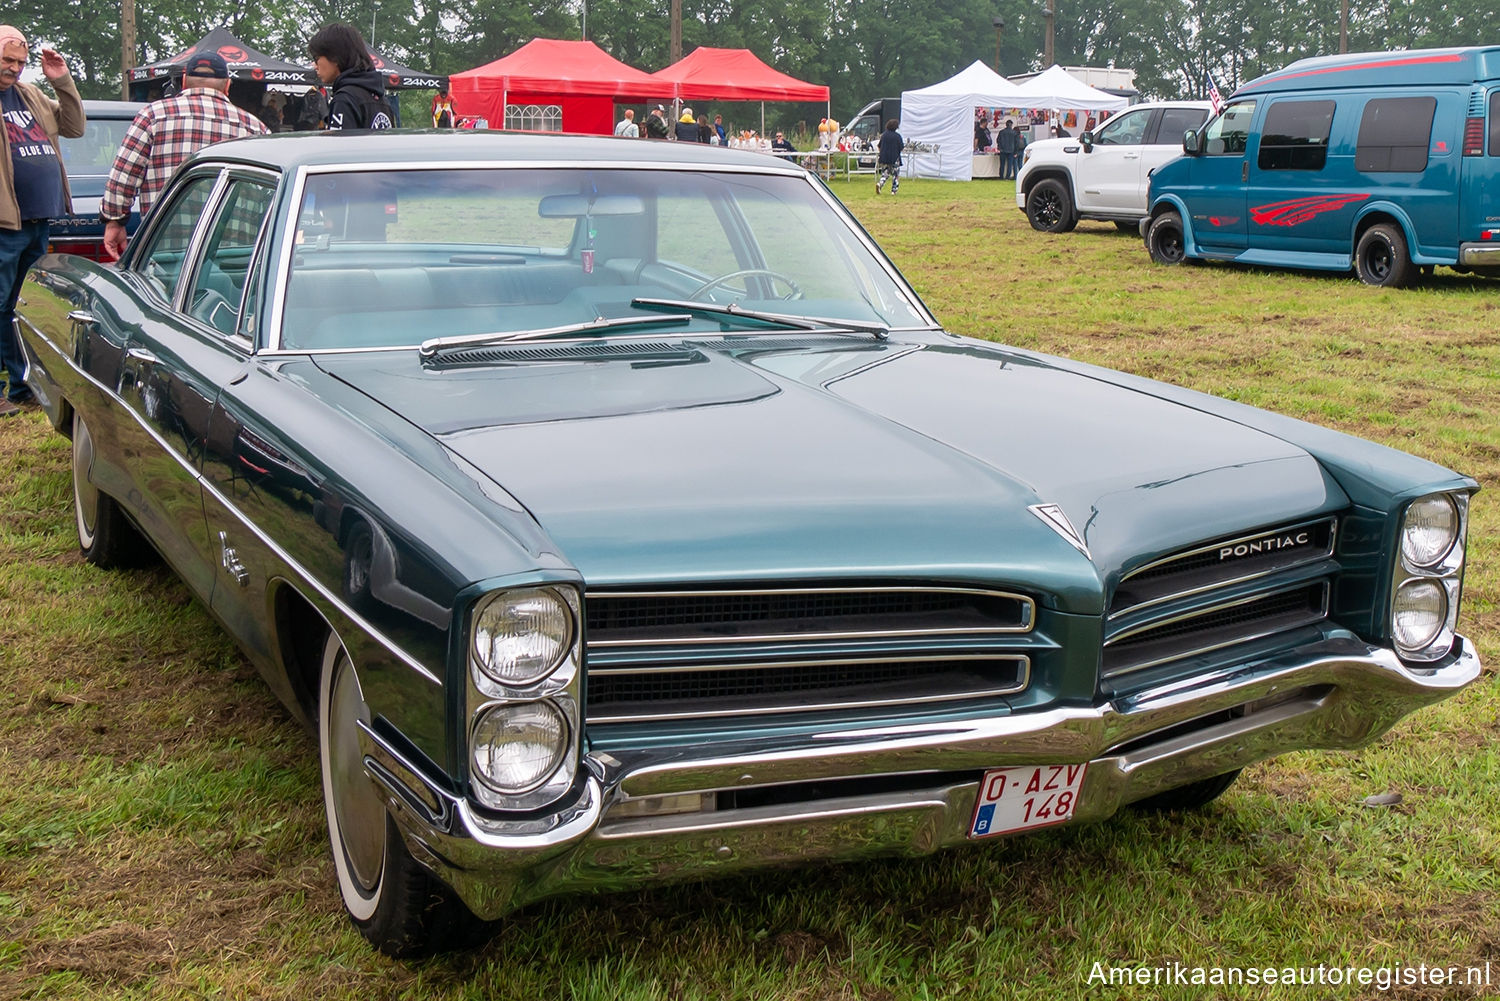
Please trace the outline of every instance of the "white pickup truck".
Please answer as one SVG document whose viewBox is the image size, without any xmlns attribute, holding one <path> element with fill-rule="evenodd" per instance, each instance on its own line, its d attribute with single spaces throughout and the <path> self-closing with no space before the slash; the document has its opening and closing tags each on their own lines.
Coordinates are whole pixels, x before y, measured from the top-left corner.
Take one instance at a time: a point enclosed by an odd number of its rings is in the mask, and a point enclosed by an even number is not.
<svg viewBox="0 0 1500 1001">
<path fill-rule="evenodd" d="M 1016 183 L 1016 202 L 1035 230 L 1058 233 L 1071 231 L 1080 219 L 1112 221 L 1123 231 L 1136 232 L 1139 221 L 1146 216 L 1150 172 L 1182 152 L 1183 132 L 1201 127 L 1210 114 L 1209 102 L 1179 101 L 1137 104 L 1113 116 L 1092 133 L 1085 132 L 1075 138 L 1047 139 L 1027 145 Z"/>
</svg>

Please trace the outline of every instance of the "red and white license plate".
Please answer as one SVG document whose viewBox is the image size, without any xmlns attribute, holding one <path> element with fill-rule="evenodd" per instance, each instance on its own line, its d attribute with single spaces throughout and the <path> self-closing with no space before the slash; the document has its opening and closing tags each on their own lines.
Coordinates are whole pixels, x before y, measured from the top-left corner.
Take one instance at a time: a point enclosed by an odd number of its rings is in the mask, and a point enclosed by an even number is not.
<svg viewBox="0 0 1500 1001">
<path fill-rule="evenodd" d="M 1022 766 L 992 769 L 985 772 L 982 778 L 969 834 L 971 840 L 1064 823 L 1073 817 L 1087 764 L 1062 765 Z"/>
</svg>

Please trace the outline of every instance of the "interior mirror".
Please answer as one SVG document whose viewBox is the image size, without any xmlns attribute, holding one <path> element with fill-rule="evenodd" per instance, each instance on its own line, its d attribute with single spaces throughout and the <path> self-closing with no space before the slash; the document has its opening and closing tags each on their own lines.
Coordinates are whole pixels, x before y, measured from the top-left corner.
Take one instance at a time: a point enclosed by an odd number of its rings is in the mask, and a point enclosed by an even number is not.
<svg viewBox="0 0 1500 1001">
<path fill-rule="evenodd" d="M 1188 155 L 1197 155 L 1201 152 L 1199 132 L 1193 129 L 1189 129 L 1184 132 L 1183 145 L 1184 153 Z"/>
<path fill-rule="evenodd" d="M 607 194 L 599 195 L 571 194 L 557 194 L 543 197 L 539 203 L 538 213 L 541 218 L 578 218 L 588 215 L 597 217 L 610 216 L 639 215 L 644 212 L 644 200 L 637 194 Z"/>
</svg>

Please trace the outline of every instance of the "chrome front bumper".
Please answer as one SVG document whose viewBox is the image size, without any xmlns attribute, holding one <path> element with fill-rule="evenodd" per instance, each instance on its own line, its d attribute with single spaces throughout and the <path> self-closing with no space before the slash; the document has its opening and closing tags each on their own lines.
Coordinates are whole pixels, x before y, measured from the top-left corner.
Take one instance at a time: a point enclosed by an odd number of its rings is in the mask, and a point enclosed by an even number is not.
<svg viewBox="0 0 1500 1001">
<path fill-rule="evenodd" d="M 889 855 L 919 855 L 967 842 L 981 770 L 998 766 L 1089 762 L 1074 821 L 1103 820 L 1125 804 L 1291 750 L 1358 747 L 1380 735 L 1405 714 L 1455 693 L 1479 676 L 1480 660 L 1462 637 L 1450 662 L 1432 671 L 1412 671 L 1387 651 L 1345 636 L 1327 639 L 1290 657 L 1253 662 L 1229 671 L 1166 686 L 1111 703 L 934 725 L 898 725 L 779 741 L 713 745 L 620 755 L 590 754 L 581 796 L 565 812 L 539 820 L 499 823 L 430 784 L 372 731 L 364 731 L 367 770 L 381 784 L 413 855 L 436 871 L 481 918 L 495 918 L 532 900 L 575 890 L 606 890 L 715 875 L 776 864 Z M 620 804 L 684 794 L 777 787 L 873 776 L 903 777 L 903 790 L 769 806 L 621 818 Z M 913 776 L 933 775 L 932 786 L 913 789 Z M 954 772 L 973 772 L 973 780 L 953 781 Z"/>
</svg>

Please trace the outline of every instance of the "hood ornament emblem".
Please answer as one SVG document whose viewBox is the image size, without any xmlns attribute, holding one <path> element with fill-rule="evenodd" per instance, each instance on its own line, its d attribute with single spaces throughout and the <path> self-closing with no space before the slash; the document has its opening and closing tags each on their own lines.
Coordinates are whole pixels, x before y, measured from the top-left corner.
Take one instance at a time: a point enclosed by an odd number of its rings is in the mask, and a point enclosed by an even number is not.
<svg viewBox="0 0 1500 1001">
<path fill-rule="evenodd" d="M 1092 560 L 1091 554 L 1082 536 L 1073 526 L 1060 505 L 1054 503 L 1030 505 L 1029 510 L 1049 526 L 1071 545 L 1078 550 L 1086 557 Z"/>
</svg>

